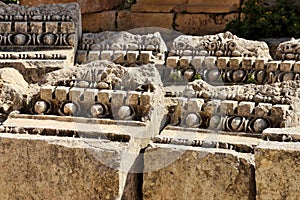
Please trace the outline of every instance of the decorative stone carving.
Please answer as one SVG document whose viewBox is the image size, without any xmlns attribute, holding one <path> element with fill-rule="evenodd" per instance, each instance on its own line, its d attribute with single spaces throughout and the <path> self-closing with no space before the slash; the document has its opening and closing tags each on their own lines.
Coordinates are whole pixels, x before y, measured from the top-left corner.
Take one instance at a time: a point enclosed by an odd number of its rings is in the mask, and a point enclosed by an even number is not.
<svg viewBox="0 0 300 200">
<path fill-rule="evenodd" d="M 166 45 L 159 32 L 153 34 L 143 35 L 135 35 L 128 32 L 104 32 L 96 34 L 89 33 L 87 34 L 83 34 L 83 36 L 79 46 L 80 50 L 77 59 L 78 64 L 83 62 L 104 59 L 114 61 L 114 62 L 123 64 L 125 63 L 130 64 L 141 63 L 148 64 L 152 59 L 157 60 L 163 63 L 167 49 Z"/>
<path fill-rule="evenodd" d="M 172 49 L 171 47 L 170 55 L 183 55 L 212 56 L 216 56 L 220 57 L 221 56 L 238 57 L 242 56 L 243 57 L 256 57 L 261 58 L 272 59 L 269 53 L 269 49 L 266 43 L 262 42 L 246 40 L 238 37 L 229 32 L 224 32 L 226 33 L 221 33 L 216 35 L 196 36 L 188 36 L 186 35 L 180 36 L 174 40 Z"/>
<path fill-rule="evenodd" d="M 70 66 L 74 64 L 74 60 L 79 38 L 81 37 L 81 20 L 79 6 L 73 3 L 69 4 L 61 4 L 45 5 L 34 7 L 28 7 L 16 5 L 8 5 L 0 2 L 0 48 L 1 54 L 6 56 L 0 57 L 0 60 L 7 59 L 17 60 L 21 58 L 23 60 L 41 59 L 40 61 L 46 60 L 61 59 L 65 60 L 65 65 Z M 43 56 L 35 56 L 39 54 Z M 35 52 L 33 53 L 26 53 L 28 52 Z"/>
<path fill-rule="evenodd" d="M 278 59 L 285 60 L 295 60 L 299 61 L 300 59 L 300 40 L 292 38 L 290 41 L 282 42 L 284 43 L 279 44 L 276 51 L 276 55 Z"/>
</svg>

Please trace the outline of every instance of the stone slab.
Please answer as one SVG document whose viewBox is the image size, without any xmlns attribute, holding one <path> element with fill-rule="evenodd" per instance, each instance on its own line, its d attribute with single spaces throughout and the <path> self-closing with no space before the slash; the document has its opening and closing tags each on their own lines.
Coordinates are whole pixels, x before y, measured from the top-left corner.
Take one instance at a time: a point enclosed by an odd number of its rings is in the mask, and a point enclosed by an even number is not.
<svg viewBox="0 0 300 200">
<path fill-rule="evenodd" d="M 177 14 L 176 20 L 175 22 L 176 26 L 176 30 L 186 34 L 198 35 L 213 34 L 217 32 L 223 32 L 225 28 L 227 23 L 228 23 L 232 20 L 237 18 L 239 14 L 235 13 L 231 13 L 231 14 L 222 15 L 214 14 Z M 197 26 L 194 25 L 197 24 Z"/>
<path fill-rule="evenodd" d="M 169 29 L 173 29 L 172 28 L 174 13 L 133 13 L 129 11 L 119 11 L 118 14 L 117 21 L 118 27 L 116 28 L 120 31 L 128 30 L 137 28 L 146 27 L 160 27 Z"/>
<path fill-rule="evenodd" d="M 1 141 L 0 145 L 1 149 L 0 154 L 0 170 L 1 174 L 0 179 L 0 193 L 1 199 L 73 199 L 77 200 L 82 199 L 116 199 L 121 191 L 118 186 L 122 180 L 119 171 L 121 154 L 116 153 L 127 148 L 125 143 L 120 144 L 116 143 L 107 143 L 94 140 L 84 141 L 79 138 L 66 138 L 47 136 L 8 134 L 1 133 L 0 137 Z M 103 159 L 110 163 L 110 166 L 103 163 Z"/>
<path fill-rule="evenodd" d="M 116 15 L 116 11 L 103 11 L 105 12 L 91 13 L 87 13 L 82 15 L 82 28 L 83 32 L 95 33 L 105 31 L 111 31 L 115 30 Z"/>
<path fill-rule="evenodd" d="M 102 11 L 110 10 L 119 6 L 122 5 L 123 1 L 121 0 L 38 0 L 32 1 L 24 0 L 20 0 L 20 4 L 22 5 L 31 6 L 36 6 L 44 4 L 51 4 L 66 3 L 77 2 L 80 6 L 82 14 L 83 13 L 92 13 Z"/>
<path fill-rule="evenodd" d="M 300 189 L 299 185 L 300 179 L 300 168 L 299 170 L 300 162 L 300 142 L 293 142 L 289 143 L 285 142 L 261 142 L 255 150 L 255 163 L 256 169 L 255 173 L 256 183 L 257 192 L 256 199 L 260 200 L 265 199 L 300 199 Z"/>
<path fill-rule="evenodd" d="M 253 155 L 249 154 L 242 154 L 227 150 L 223 150 L 193 147 L 188 147 L 163 144 L 152 144 L 146 151 L 144 155 L 145 169 L 143 180 L 143 199 L 147 200 L 158 199 L 217 199 L 245 199 L 255 199 L 255 185 L 253 159 Z"/>
</svg>

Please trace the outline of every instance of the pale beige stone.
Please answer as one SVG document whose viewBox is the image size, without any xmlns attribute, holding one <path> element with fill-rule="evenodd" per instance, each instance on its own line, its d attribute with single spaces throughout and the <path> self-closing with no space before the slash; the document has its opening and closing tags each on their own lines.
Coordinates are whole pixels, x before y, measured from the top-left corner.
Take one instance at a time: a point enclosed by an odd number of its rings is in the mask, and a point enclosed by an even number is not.
<svg viewBox="0 0 300 200">
<path fill-rule="evenodd" d="M 116 29 L 115 23 L 116 21 L 116 11 L 103 11 L 105 12 L 95 13 L 91 13 L 83 14 L 82 17 L 82 28 L 84 32 L 95 33 L 105 31 L 112 31 Z"/>
<path fill-rule="evenodd" d="M 172 13 L 132 13 L 129 11 L 119 11 L 118 13 L 117 22 L 118 26 L 118 30 L 128 30 L 136 28 L 147 27 L 160 27 L 170 29 L 172 29 L 173 19 L 174 14 Z"/>
<path fill-rule="evenodd" d="M 1 134 L 1 147 L 0 170 L 1 174 L 0 179 L 0 193 L 1 199 L 28 199 L 26 198 L 40 199 L 116 199 L 118 195 L 120 178 L 117 168 L 120 164 L 117 159 L 118 157 L 114 150 L 105 150 L 98 146 L 91 147 L 81 139 L 50 137 L 23 135 L 16 136 L 9 134 Z M 111 159 L 111 164 L 115 166 L 115 169 L 103 164 L 100 157 L 108 159 Z M 110 148 L 113 146 L 118 147 L 112 144 Z"/>
<path fill-rule="evenodd" d="M 176 20 L 175 22 L 176 26 L 176 30 L 186 34 L 199 35 L 212 34 L 223 31 L 225 28 L 227 23 L 234 19 L 238 18 L 238 14 L 234 13 L 225 15 L 210 14 L 177 14 Z"/>
<path fill-rule="evenodd" d="M 253 155 L 245 154 L 240 154 L 232 151 L 215 149 L 192 147 L 185 147 L 174 145 L 153 144 L 146 150 L 144 158 L 145 166 L 145 172 L 143 176 L 143 199 L 147 200 L 158 199 L 234 199 L 255 199 L 255 194 L 254 166 L 252 164 Z"/>
<path fill-rule="evenodd" d="M 256 199 L 260 200 L 267 199 L 285 199 L 289 200 L 296 199 L 300 199 L 300 189 L 299 185 L 300 179 L 300 174 L 299 170 L 300 162 L 299 158 L 300 156 L 300 147 L 299 143 L 291 142 L 292 143 L 282 142 L 263 142 L 259 144 L 255 150 L 255 164 L 256 172 L 255 170 L 256 186 L 257 190 Z"/>
</svg>

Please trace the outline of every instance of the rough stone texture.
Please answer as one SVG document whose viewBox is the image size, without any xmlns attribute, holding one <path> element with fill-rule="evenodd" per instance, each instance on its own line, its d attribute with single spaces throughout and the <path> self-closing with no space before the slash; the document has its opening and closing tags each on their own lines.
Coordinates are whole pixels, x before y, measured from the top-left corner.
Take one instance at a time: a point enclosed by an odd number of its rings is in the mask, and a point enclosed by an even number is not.
<svg viewBox="0 0 300 200">
<path fill-rule="evenodd" d="M 283 60 L 300 60 L 300 39 L 296 39 L 292 38 L 291 40 L 280 43 L 277 48 L 276 53 L 276 58 Z"/>
<path fill-rule="evenodd" d="M 32 1 L 24 0 L 20 0 L 20 4 L 22 5 L 31 6 L 36 6 L 44 4 L 51 4 L 66 3 L 77 2 L 80 6 L 82 14 L 83 13 L 90 13 L 108 10 L 110 10 L 117 7 L 121 5 L 123 1 L 121 0 L 38 0 Z"/>
<path fill-rule="evenodd" d="M 180 36 L 174 40 L 172 50 L 183 50 L 200 51 L 204 50 L 208 53 L 209 51 L 216 52 L 216 51 L 220 52 L 228 57 L 232 56 L 237 57 L 241 56 L 241 57 L 245 56 L 252 57 L 260 57 L 268 59 L 272 59 L 269 53 L 269 49 L 266 43 L 264 42 L 248 40 L 239 37 L 229 32 L 224 32 L 226 33 L 221 33 L 214 35 L 197 36 L 185 35 Z"/>
<path fill-rule="evenodd" d="M 1 134 L 0 183 L 0 193 L 1 199 L 26 199 L 30 198 L 35 199 L 116 199 L 119 194 L 119 183 L 120 179 L 118 171 L 120 155 L 118 155 L 118 148 L 124 148 L 125 144 L 111 144 L 106 146 L 105 143 L 97 142 L 95 144 L 91 143 L 85 142 L 80 139 L 49 137 L 38 136 Z M 111 161 L 113 168 L 109 168 L 100 161 L 105 158 Z"/>
<path fill-rule="evenodd" d="M 42 5 L 34 7 L 27 7 L 14 4 L 8 5 L 0 2 L 0 13 L 1 17 L 0 28 L 0 36 L 7 38 L 0 41 L 1 45 L 0 46 L 1 55 L 0 62 L 17 62 L 21 63 L 26 61 L 31 62 L 55 62 L 60 61 L 60 64 L 69 66 L 74 64 L 75 56 L 79 38 L 81 38 L 81 20 L 80 9 L 77 3 Z"/>
<path fill-rule="evenodd" d="M 299 167 L 300 163 L 300 152 L 299 143 L 273 142 L 262 142 L 255 150 L 255 160 L 256 172 L 255 172 L 257 191 L 257 199 L 299 199 L 300 197 L 300 190 L 299 186 L 300 178 L 300 171 Z"/>
<path fill-rule="evenodd" d="M 208 13 L 223 13 L 235 11 L 239 11 L 238 10 L 240 6 L 240 1 L 238 0 L 220 0 L 212 1 L 208 2 L 204 0 L 193 0 L 185 1 L 187 0 L 165 1 L 162 2 L 158 0 L 138 0 L 136 4 L 133 5 L 131 10 L 134 12 L 173 12 L 171 11 L 180 12 L 199 13 L 203 12 Z"/>
<path fill-rule="evenodd" d="M 95 13 L 91 13 L 83 14 L 82 17 L 82 28 L 83 32 L 90 32 L 90 33 L 94 32 L 111 31 L 115 30 L 116 12 L 117 11 L 103 11 L 105 12 Z"/>
<path fill-rule="evenodd" d="M 152 145 L 146 150 L 144 159 L 145 161 L 145 168 L 143 188 L 143 199 L 218 199 L 255 199 L 255 185 L 253 159 L 253 155 L 243 154 L 239 154 L 235 152 L 218 150 L 212 149 L 192 148 L 161 144 L 159 145 Z"/>
<path fill-rule="evenodd" d="M 146 48 L 151 45 L 156 49 L 157 46 L 160 53 L 164 53 L 167 51 L 167 47 L 164 41 L 159 32 L 156 32 L 152 34 L 146 34 L 142 35 L 138 34 L 133 34 L 125 31 L 119 32 L 115 32 L 108 31 L 94 34 L 89 33 L 83 34 L 80 45 L 82 49 L 95 50 L 131 50 L 135 51 L 138 50 L 142 50 Z"/>
<path fill-rule="evenodd" d="M 122 31 L 127 30 L 143 27 L 160 27 L 170 29 L 172 29 L 174 13 L 132 13 L 129 11 L 119 11 L 118 14 L 117 20 L 118 30 Z"/>
<path fill-rule="evenodd" d="M 176 26 L 176 30 L 186 34 L 199 35 L 212 34 L 223 31 L 225 28 L 227 23 L 234 19 L 238 18 L 238 14 L 234 13 L 230 14 L 223 15 L 209 14 L 177 14 L 177 16 L 175 22 Z"/>
</svg>

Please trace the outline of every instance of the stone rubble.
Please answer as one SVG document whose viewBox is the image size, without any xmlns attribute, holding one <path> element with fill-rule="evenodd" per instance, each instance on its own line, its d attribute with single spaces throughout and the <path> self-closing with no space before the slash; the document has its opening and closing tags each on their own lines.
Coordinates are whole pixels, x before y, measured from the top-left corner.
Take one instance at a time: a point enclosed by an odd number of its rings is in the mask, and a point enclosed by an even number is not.
<svg viewBox="0 0 300 200">
<path fill-rule="evenodd" d="M 82 34 L 78 4 L 64 4 L 34 7 L 0 4 L 0 36 L 1 50 L 0 61 L 9 61 L 9 65 L 3 64 L 0 70 L 0 147 L 1 151 L 0 168 L 0 197 L 4 199 L 14 198 L 53 199 L 197 199 L 202 198 L 215 199 L 264 199 L 272 197 L 297 199 L 299 174 L 296 168 L 299 142 L 299 81 L 300 65 L 296 58 L 289 55 L 292 48 L 296 52 L 295 40 L 278 45 L 280 60 L 272 60 L 266 43 L 239 38 L 228 32 L 215 35 L 199 36 L 182 35 L 175 38 L 171 49 L 166 48 L 170 41 L 164 41 L 159 32 L 152 34 L 136 34 L 125 32 L 105 32 L 94 34 Z M 285 171 L 291 175 L 279 179 Z M 57 50 L 53 58 L 47 54 Z M 20 47 L 22 52 L 13 52 Z"/>
</svg>

